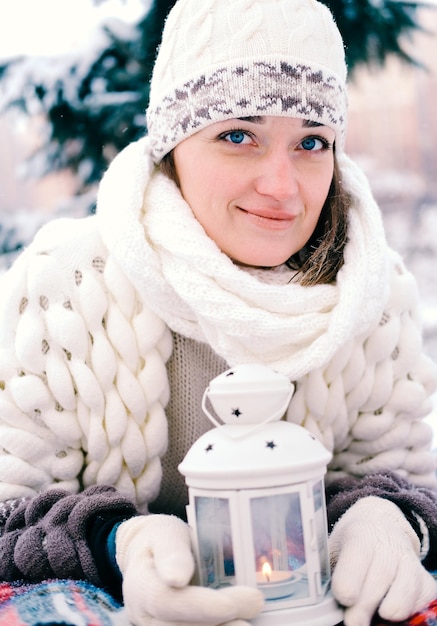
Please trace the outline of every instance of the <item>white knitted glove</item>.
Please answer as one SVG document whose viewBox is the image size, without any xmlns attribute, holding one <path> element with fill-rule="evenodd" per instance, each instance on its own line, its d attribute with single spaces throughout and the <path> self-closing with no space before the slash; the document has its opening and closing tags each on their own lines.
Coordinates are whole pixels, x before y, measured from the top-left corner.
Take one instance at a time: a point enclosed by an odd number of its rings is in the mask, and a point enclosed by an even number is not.
<svg viewBox="0 0 437 626">
<path fill-rule="evenodd" d="M 177 517 L 165 515 L 149 515 L 136 517 L 121 523 L 116 533 L 116 559 L 123 576 L 123 598 L 126 610 L 130 619 L 135 626 L 187 626 L 195 624 L 199 626 L 249 626 L 244 620 L 253 619 L 261 610 L 263 603 L 263 596 L 256 588 L 236 586 L 215 590 L 189 584 L 193 576 L 195 567 L 191 548 L 190 531 L 189 526 Z"/>
<path fill-rule="evenodd" d="M 393 621 L 400 621 L 423 609 L 430 602 L 437 597 L 437 583 L 422 565 L 419 559 L 420 547 L 419 539 L 401 511 L 394 503 L 382 498 L 370 496 L 357 501 L 341 518 L 334 527 L 329 539 L 331 564 L 334 569 L 332 577 L 332 592 L 337 601 L 345 607 L 344 622 L 346 626 L 369 626 L 376 609 L 382 618 Z"/>
</svg>

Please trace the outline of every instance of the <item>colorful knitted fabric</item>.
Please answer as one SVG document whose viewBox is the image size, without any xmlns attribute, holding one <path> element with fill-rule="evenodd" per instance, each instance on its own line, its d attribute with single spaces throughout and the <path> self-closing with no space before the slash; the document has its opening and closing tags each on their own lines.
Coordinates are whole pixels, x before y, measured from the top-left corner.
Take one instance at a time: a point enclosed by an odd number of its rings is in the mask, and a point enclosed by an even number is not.
<svg viewBox="0 0 437 626">
<path fill-rule="evenodd" d="M 129 622 L 121 606 L 103 591 L 87 583 L 68 580 L 55 580 L 33 585 L 14 583 L 0 583 L 0 626 L 51 626 L 55 625 L 76 626 L 129 626 Z M 405 621 L 397 622 L 395 626 L 437 626 L 437 600 L 435 600 L 425 610 Z M 391 623 L 377 617 L 372 621 L 372 626 L 390 626 Z"/>
<path fill-rule="evenodd" d="M 396 626 L 437 626 L 437 598 L 424 611 L 413 616 L 407 620 L 400 622 L 396 622 Z M 393 623 L 381 619 L 376 617 L 372 623 L 372 626 L 389 626 Z"/>
<path fill-rule="evenodd" d="M 67 580 L 54 580 L 32 585 L 20 583 L 0 583 L 0 626 L 51 626 L 55 625 L 76 626 L 129 626 L 130 622 L 120 604 L 102 590 L 86 582 Z"/>
</svg>

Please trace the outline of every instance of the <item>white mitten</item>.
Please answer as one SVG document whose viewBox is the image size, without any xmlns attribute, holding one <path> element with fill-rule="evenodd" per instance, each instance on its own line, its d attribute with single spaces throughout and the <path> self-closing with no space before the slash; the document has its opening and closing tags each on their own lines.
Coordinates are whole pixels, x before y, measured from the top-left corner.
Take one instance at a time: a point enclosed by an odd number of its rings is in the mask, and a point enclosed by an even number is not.
<svg viewBox="0 0 437 626">
<path fill-rule="evenodd" d="M 129 618 L 135 626 L 185 626 L 196 624 L 200 626 L 243 626 L 247 624 L 244 620 L 253 619 L 260 611 L 263 604 L 263 596 L 256 588 L 237 586 L 216 590 L 190 585 L 195 567 L 191 548 L 190 529 L 183 521 L 176 517 L 165 515 L 149 515 L 136 517 L 121 523 L 116 533 L 116 559 L 123 576 L 123 599 Z"/>
<path fill-rule="evenodd" d="M 329 539 L 330 558 L 333 569 L 332 582 L 332 593 L 339 603 L 346 607 L 344 619 L 345 626 L 368 626 L 377 609 L 382 618 L 393 621 L 400 621 L 423 609 L 430 602 L 437 597 L 437 583 L 422 565 L 419 558 L 420 544 L 418 537 L 399 508 L 391 502 L 379 497 L 369 496 L 358 501 L 341 517 L 334 527 Z"/>
</svg>

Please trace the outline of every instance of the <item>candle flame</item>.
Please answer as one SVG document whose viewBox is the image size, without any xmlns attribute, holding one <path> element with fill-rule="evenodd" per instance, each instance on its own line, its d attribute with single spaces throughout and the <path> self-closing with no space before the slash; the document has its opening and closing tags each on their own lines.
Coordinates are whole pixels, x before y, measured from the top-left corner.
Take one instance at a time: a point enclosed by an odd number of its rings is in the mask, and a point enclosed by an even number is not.
<svg viewBox="0 0 437 626">
<path fill-rule="evenodd" d="M 268 582 L 270 582 L 270 578 L 272 573 L 272 569 L 268 561 L 267 561 L 263 564 L 262 569 L 262 573 Z"/>
</svg>

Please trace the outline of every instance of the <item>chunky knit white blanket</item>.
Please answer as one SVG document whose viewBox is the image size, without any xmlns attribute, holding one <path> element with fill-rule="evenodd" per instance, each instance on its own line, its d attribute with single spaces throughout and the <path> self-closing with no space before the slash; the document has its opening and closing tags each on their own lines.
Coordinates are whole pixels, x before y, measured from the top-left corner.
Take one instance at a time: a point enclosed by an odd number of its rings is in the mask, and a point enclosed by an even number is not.
<svg viewBox="0 0 437 626">
<path fill-rule="evenodd" d="M 79 220 L 58 220 L 46 226 L 0 283 L 0 499 L 32 494 L 56 484 L 75 491 L 94 482 L 113 484 L 144 508 L 157 495 L 162 477 L 161 460 L 167 447 L 167 423 L 164 410 L 181 370 L 174 371 L 169 379 L 166 365 L 172 349 L 171 333 L 208 345 L 229 364 L 260 361 L 288 374 L 298 384 L 287 417 L 310 428 L 335 455 L 330 470 L 334 475 L 394 468 L 421 484 L 432 484 L 435 464 L 429 452 L 430 433 L 420 419 L 431 409 L 428 398 L 435 386 L 435 368 L 422 354 L 414 281 L 395 254 L 387 249 L 379 214 L 362 173 L 343 155 L 340 163 L 343 181 L 355 198 L 344 265 L 336 285 L 307 288 L 290 281 L 286 271 L 247 271 L 233 265 L 206 236 L 172 182 L 153 170 L 146 138 L 128 147 L 116 158 L 103 179 L 99 194 L 97 216 Z M 182 419 L 169 432 L 183 441 L 182 450 L 193 443 Z M 185 364 L 184 380 L 195 381 L 203 364 L 193 359 Z M 171 419 L 193 409 L 173 398 Z M 202 393 L 193 383 L 195 403 Z"/>
</svg>

